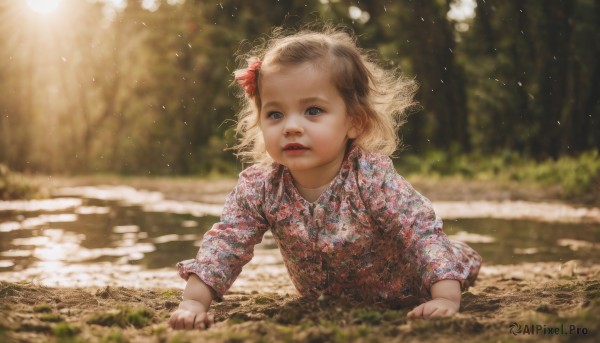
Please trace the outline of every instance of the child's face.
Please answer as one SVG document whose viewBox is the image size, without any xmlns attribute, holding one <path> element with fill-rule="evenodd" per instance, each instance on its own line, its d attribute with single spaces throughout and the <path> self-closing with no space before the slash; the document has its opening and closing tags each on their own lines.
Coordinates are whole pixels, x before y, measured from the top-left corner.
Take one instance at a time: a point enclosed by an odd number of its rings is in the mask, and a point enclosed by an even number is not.
<svg viewBox="0 0 600 343">
<path fill-rule="evenodd" d="M 263 135 L 267 152 L 277 162 L 287 167 L 296 181 L 307 187 L 315 187 L 323 185 L 333 179 L 339 170 L 345 151 L 347 141 L 357 137 L 357 131 L 353 126 L 347 113 L 344 101 L 331 81 L 329 73 L 323 68 L 319 68 L 310 63 L 304 63 L 293 67 L 268 66 L 261 70 L 260 92 L 262 104 L 260 110 L 259 125 Z"/>
</svg>

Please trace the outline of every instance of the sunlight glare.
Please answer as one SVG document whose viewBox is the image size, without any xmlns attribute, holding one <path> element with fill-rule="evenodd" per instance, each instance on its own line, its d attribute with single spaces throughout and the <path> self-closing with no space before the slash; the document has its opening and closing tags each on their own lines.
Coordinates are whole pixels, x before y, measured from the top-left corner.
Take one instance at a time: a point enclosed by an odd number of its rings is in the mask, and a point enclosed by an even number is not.
<svg viewBox="0 0 600 343">
<path fill-rule="evenodd" d="M 44 14 L 51 13 L 56 10 L 59 6 L 62 0 L 27 0 L 27 4 L 33 11 Z"/>
<path fill-rule="evenodd" d="M 450 10 L 447 14 L 448 18 L 452 20 L 459 21 L 463 21 L 468 20 L 474 18 L 475 14 L 475 9 L 477 5 L 475 0 L 454 0 L 450 6 Z"/>
</svg>

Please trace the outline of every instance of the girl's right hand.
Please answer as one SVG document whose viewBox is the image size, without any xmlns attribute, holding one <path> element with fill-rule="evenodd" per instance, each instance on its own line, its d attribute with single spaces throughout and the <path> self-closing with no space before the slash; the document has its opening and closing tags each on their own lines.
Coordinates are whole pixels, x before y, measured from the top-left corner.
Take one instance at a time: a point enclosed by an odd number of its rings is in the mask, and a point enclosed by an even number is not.
<svg viewBox="0 0 600 343">
<path fill-rule="evenodd" d="M 179 305 L 179 307 L 171 316 L 168 323 L 172 329 L 179 330 L 202 329 L 208 328 L 214 324 L 214 315 L 208 313 L 207 308 L 200 302 L 188 299 L 182 301 Z"/>
</svg>

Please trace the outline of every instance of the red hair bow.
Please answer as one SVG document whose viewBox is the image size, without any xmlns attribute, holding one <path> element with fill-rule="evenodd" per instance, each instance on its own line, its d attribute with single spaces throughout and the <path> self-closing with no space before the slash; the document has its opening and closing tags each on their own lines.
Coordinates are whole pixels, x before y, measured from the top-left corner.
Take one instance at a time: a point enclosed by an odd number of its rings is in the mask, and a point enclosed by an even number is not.
<svg viewBox="0 0 600 343">
<path fill-rule="evenodd" d="M 261 67 L 262 61 L 258 58 L 252 58 L 248 60 L 248 67 L 245 69 L 240 69 L 235 71 L 234 75 L 237 82 L 245 91 L 249 97 L 253 97 L 257 86 L 257 79 L 259 71 Z"/>
</svg>

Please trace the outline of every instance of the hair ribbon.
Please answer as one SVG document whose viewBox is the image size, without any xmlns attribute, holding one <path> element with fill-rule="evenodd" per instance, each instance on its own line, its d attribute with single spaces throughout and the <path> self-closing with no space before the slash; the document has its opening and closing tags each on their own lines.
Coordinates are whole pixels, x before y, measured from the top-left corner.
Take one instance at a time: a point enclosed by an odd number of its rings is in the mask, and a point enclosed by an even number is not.
<svg viewBox="0 0 600 343">
<path fill-rule="evenodd" d="M 236 70 L 234 74 L 235 80 L 245 91 L 249 97 L 254 97 L 257 86 L 257 79 L 262 63 L 260 59 L 256 57 L 248 59 L 248 68 Z"/>
</svg>

